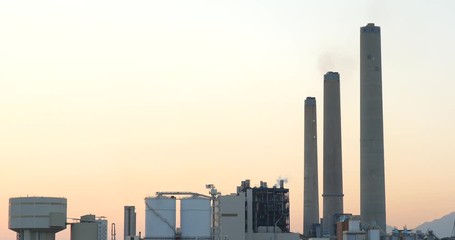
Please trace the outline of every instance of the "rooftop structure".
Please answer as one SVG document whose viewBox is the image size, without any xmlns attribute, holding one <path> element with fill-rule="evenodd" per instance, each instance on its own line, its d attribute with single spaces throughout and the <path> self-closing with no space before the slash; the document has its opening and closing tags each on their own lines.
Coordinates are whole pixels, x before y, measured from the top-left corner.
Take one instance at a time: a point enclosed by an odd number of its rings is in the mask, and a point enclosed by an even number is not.
<svg viewBox="0 0 455 240">
<path fill-rule="evenodd" d="M 97 217 L 91 214 L 80 216 L 79 222 L 71 223 L 71 240 L 107 240 L 107 220 L 103 217 Z"/>
</svg>

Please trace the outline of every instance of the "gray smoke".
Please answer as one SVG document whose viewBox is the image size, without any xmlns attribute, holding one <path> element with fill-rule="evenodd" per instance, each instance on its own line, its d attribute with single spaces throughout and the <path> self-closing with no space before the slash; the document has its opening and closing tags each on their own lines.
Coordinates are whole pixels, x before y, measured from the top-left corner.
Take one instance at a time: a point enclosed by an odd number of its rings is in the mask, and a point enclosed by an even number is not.
<svg viewBox="0 0 455 240">
<path fill-rule="evenodd" d="M 280 187 L 280 183 L 282 179 L 284 183 L 284 184 L 288 183 L 288 178 L 279 176 L 276 181 L 275 187 Z"/>
</svg>

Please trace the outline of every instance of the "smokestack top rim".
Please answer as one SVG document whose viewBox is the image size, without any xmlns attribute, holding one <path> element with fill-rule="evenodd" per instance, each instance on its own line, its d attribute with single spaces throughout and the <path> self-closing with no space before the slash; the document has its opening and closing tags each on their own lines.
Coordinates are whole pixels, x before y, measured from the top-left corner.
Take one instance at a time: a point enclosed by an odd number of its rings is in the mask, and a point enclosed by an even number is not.
<svg viewBox="0 0 455 240">
<path fill-rule="evenodd" d="M 324 75 L 324 81 L 339 81 L 340 79 L 340 74 L 337 72 L 330 71 L 325 74 Z"/>
<path fill-rule="evenodd" d="M 366 33 L 376 33 L 380 32 L 380 27 L 375 25 L 374 23 L 369 23 L 365 26 L 361 27 L 361 32 Z"/>
<path fill-rule="evenodd" d="M 308 105 L 315 105 L 316 103 L 316 98 L 314 97 L 307 97 L 305 100 L 305 104 Z"/>
</svg>

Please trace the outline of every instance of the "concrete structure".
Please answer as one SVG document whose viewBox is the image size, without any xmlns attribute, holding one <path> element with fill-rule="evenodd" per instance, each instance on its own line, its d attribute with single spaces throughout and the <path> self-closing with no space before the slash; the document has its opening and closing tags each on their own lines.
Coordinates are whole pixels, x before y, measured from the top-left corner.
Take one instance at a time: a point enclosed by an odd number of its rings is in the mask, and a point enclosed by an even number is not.
<svg viewBox="0 0 455 240">
<path fill-rule="evenodd" d="M 108 221 L 105 219 L 96 219 L 96 221 L 95 221 L 98 225 L 98 240 L 108 240 L 108 233 L 107 235 L 108 229 Z"/>
<path fill-rule="evenodd" d="M 60 231 L 66 229 L 67 207 L 67 199 L 63 198 L 41 197 L 21 197 L 17 198 L 9 198 L 9 228 L 17 233 L 17 240 L 55 240 L 55 234 Z"/>
<path fill-rule="evenodd" d="M 98 240 L 98 230 L 99 228 L 95 215 L 86 215 L 81 217 L 80 222 L 71 224 L 71 240 Z"/>
<path fill-rule="evenodd" d="M 361 230 L 360 223 L 360 216 L 353 216 L 349 214 L 345 214 L 340 216 L 337 223 L 337 239 L 342 240 L 363 240 L 367 239 L 367 234 L 365 231 Z"/>
<path fill-rule="evenodd" d="M 344 231 L 343 234 L 343 239 L 341 240 L 366 240 L 366 232 L 364 231 Z"/>
<path fill-rule="evenodd" d="M 245 216 L 247 212 L 252 212 L 252 205 L 246 205 L 247 209 L 245 212 L 245 203 L 247 199 L 244 192 L 239 194 L 234 194 L 222 196 L 220 198 L 220 239 L 233 239 L 246 240 L 246 232 L 252 232 L 251 228 L 252 224 L 246 224 L 245 220 L 246 218 Z"/>
<path fill-rule="evenodd" d="M 130 237 L 132 237 L 136 236 L 136 217 L 135 206 L 124 206 L 124 239 L 130 239 Z"/>
<path fill-rule="evenodd" d="M 176 236 L 176 197 L 162 197 L 153 197 L 145 199 L 146 208 L 145 237 L 152 239 L 174 239 Z"/>
<path fill-rule="evenodd" d="M 383 129 L 382 85 L 381 47 L 380 32 L 380 28 L 371 23 L 364 27 L 361 27 L 360 34 L 360 135 L 361 195 L 361 204 L 360 209 L 363 222 L 373 227 L 380 227 L 385 233 L 386 229 L 385 179 L 384 174 L 384 152 Z"/>
<path fill-rule="evenodd" d="M 79 223 L 75 223 L 71 225 L 71 240 L 98 240 L 98 224 L 94 222 L 81 222 Z"/>
<path fill-rule="evenodd" d="M 380 240 L 380 230 L 378 229 L 371 229 L 367 231 L 367 239 L 370 240 Z"/>
<path fill-rule="evenodd" d="M 212 213 L 210 199 L 198 197 L 191 197 L 187 198 L 180 199 L 180 219 L 181 239 L 195 239 L 202 240 L 206 239 L 208 240 L 212 239 L 211 234 L 211 217 Z"/>
<path fill-rule="evenodd" d="M 71 240 L 107 240 L 107 220 L 102 218 L 98 218 L 94 215 L 87 215 L 81 216 L 80 221 L 76 223 L 71 223 Z"/>
<path fill-rule="evenodd" d="M 317 145 L 317 122 L 316 99 L 313 97 L 307 97 L 305 101 L 304 132 L 304 236 L 315 236 L 316 234 L 312 232 L 312 226 L 319 223 L 319 202 L 318 179 L 318 168 Z"/>
<path fill-rule="evenodd" d="M 324 75 L 324 108 L 323 137 L 323 181 L 323 235 L 334 236 L 335 234 L 335 222 L 334 215 L 343 213 L 343 195 L 342 166 L 341 122 L 340 97 L 340 78 L 338 72 L 329 72 Z"/>
<path fill-rule="evenodd" d="M 258 192 L 255 198 L 255 189 L 261 189 L 259 188 L 251 188 L 249 185 L 249 180 L 242 182 L 242 186 L 238 187 L 238 192 L 230 195 L 221 196 L 219 199 L 220 203 L 220 239 L 227 240 L 268 240 L 272 239 L 279 240 L 299 240 L 299 234 L 287 232 L 285 232 L 277 225 L 279 221 L 276 221 L 275 226 L 268 226 L 260 225 L 254 222 L 261 222 L 260 219 L 262 214 L 256 200 L 257 196 L 261 196 L 265 189 Z M 261 183 L 262 188 L 266 188 L 266 183 Z M 270 195 L 273 196 L 273 191 L 270 191 Z M 275 204 L 272 200 L 270 205 Z M 275 196 L 281 196 L 279 193 Z M 258 207 L 256 211 L 254 206 Z"/>
</svg>

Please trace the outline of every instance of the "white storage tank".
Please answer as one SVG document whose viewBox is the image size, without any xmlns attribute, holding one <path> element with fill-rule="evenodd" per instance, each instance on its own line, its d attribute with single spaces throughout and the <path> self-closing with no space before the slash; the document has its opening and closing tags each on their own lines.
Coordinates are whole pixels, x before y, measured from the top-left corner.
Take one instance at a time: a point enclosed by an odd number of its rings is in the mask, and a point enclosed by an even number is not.
<svg viewBox="0 0 455 240">
<path fill-rule="evenodd" d="M 192 197 L 186 198 L 180 200 L 181 205 L 180 212 L 181 216 L 180 221 L 181 235 L 182 239 L 211 239 L 211 210 L 210 199 L 203 198 L 197 197 Z"/>
<path fill-rule="evenodd" d="M 146 216 L 145 237 L 149 239 L 175 239 L 176 225 L 176 199 L 173 197 L 156 197 L 152 198 L 145 198 L 146 210 Z"/>
<path fill-rule="evenodd" d="M 40 197 L 21 197 L 17 198 L 9 198 L 9 229 L 17 232 L 21 239 L 25 240 L 38 238 L 44 240 L 51 240 L 55 239 L 55 233 L 65 229 L 66 228 L 67 208 L 67 198 Z"/>
</svg>

